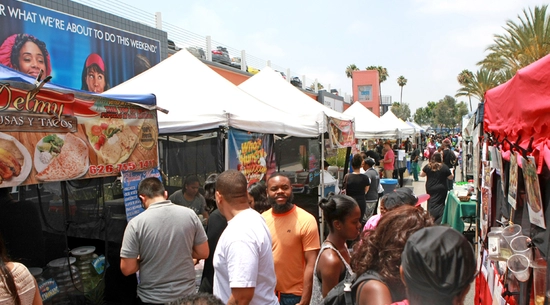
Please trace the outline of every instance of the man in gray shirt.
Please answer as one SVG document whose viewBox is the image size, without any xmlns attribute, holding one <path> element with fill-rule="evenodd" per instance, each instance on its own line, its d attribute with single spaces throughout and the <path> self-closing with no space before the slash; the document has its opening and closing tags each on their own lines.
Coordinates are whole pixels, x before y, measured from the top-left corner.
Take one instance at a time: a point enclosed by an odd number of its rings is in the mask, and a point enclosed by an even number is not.
<svg viewBox="0 0 550 305">
<path fill-rule="evenodd" d="M 167 193 L 159 179 L 150 176 L 139 183 L 138 193 L 145 211 L 131 220 L 125 229 L 121 250 L 121 260 L 120 267 L 123 274 L 127 276 L 135 273 L 139 270 L 140 281 L 137 290 L 138 304 L 163 304 L 173 302 L 187 295 L 195 293 L 195 273 L 193 259 L 204 259 L 208 257 L 209 251 L 206 233 L 197 215 L 190 209 L 176 205 L 166 199 Z"/>
</svg>

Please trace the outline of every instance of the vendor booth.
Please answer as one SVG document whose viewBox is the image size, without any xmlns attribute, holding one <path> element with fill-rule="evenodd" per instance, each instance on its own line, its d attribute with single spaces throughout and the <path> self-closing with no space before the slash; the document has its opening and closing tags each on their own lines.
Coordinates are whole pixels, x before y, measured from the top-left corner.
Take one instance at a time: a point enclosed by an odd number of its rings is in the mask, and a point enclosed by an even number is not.
<svg viewBox="0 0 550 305">
<path fill-rule="evenodd" d="M 547 211 L 550 203 L 550 181 L 548 177 L 550 160 L 550 135 L 548 126 L 550 121 L 550 56 L 546 56 L 538 61 L 522 69 L 508 82 L 486 92 L 484 106 L 477 111 L 484 110 L 482 126 L 485 134 L 474 151 L 474 176 L 481 172 L 481 178 L 477 185 L 480 192 L 480 236 L 482 243 L 481 251 L 482 257 L 481 272 L 476 281 L 476 304 L 548 304 L 549 293 L 547 275 L 547 261 L 550 248 L 550 237 L 547 228 L 550 215 Z M 481 123 L 478 116 L 477 125 Z"/>
<path fill-rule="evenodd" d="M 92 305 L 122 297 L 135 298 L 135 279 L 123 277 L 119 269 L 120 244 L 126 223 L 125 205 L 121 183 L 116 179 L 121 173 L 146 172 L 158 167 L 157 139 L 158 131 L 155 99 L 153 95 L 129 96 L 99 96 L 46 83 L 35 79 L 0 65 L 0 212 L 0 230 L 10 257 L 30 267 L 37 280 L 44 304 L 83 304 L 88 300 Z M 124 289 L 125 284 L 131 289 Z"/>
<path fill-rule="evenodd" d="M 108 91 L 107 94 L 128 92 L 141 93 L 153 93 L 157 99 L 157 104 L 161 107 L 170 109 L 169 114 L 159 114 L 160 149 L 161 169 L 168 177 L 168 189 L 173 190 L 181 188 L 183 177 L 196 174 L 202 182 L 208 175 L 215 172 L 221 172 L 234 163 L 228 159 L 241 154 L 241 142 L 227 141 L 229 130 L 234 130 L 233 135 L 242 132 L 251 136 L 246 140 L 240 136 L 230 138 L 243 142 L 254 141 L 261 138 L 266 152 L 273 147 L 273 135 L 287 135 L 304 138 L 317 138 L 319 126 L 315 120 L 300 117 L 284 112 L 269 104 L 246 93 L 211 69 L 187 51 L 181 50 L 152 68 Z M 230 144 L 238 145 L 238 151 L 228 149 Z M 265 173 L 270 165 L 265 164 L 259 171 Z M 261 160 L 270 162 L 272 158 L 266 154 Z M 248 164 L 242 164 L 243 171 L 250 171 Z"/>
</svg>

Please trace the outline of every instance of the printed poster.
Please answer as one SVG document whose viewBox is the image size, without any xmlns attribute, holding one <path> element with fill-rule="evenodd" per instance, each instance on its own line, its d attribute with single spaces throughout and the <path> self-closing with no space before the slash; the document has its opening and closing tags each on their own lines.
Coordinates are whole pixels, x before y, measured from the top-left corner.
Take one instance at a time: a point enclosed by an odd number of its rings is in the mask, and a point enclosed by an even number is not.
<svg viewBox="0 0 550 305">
<path fill-rule="evenodd" d="M 144 211 L 141 200 L 138 196 L 138 187 L 140 182 L 144 179 L 150 177 L 157 177 L 162 181 L 161 174 L 157 168 L 153 168 L 146 171 L 126 171 L 122 172 L 122 183 L 124 200 L 127 220 L 128 222 L 139 214 Z"/>
<path fill-rule="evenodd" d="M 526 197 L 528 205 L 529 217 L 531 223 L 536 225 L 544 229 L 546 229 L 543 209 L 541 195 L 540 186 L 536 168 L 535 158 L 529 155 L 526 160 L 522 157 L 523 175 L 525 181 Z"/>
<path fill-rule="evenodd" d="M 518 166 L 517 161 L 516 152 L 512 151 L 510 151 L 510 173 L 509 184 L 508 197 L 508 201 L 513 208 L 516 209 L 517 190 L 518 184 Z"/>
<path fill-rule="evenodd" d="M 117 175 L 122 171 L 142 170 L 158 167 L 157 139 L 158 135 L 157 116 L 156 111 L 150 107 L 94 95 L 66 93 L 43 88 L 39 91 L 34 90 L 34 85 L 17 82 L 0 82 L 0 187 L 8 187 L 47 182 L 113 176 Z"/>
<path fill-rule="evenodd" d="M 501 181 L 500 185 L 502 189 L 502 193 L 506 195 L 505 190 L 505 185 L 507 177 L 507 175 L 504 168 L 504 165 L 502 157 L 502 152 L 499 148 L 495 148 L 495 157 L 497 165 L 497 170 L 499 170 L 501 179 L 500 181 Z"/>
<path fill-rule="evenodd" d="M 10 0 L 0 0 L 0 47 L 3 51 L 0 57 L 0 64 L 4 65 L 35 77 L 38 70 L 19 63 L 10 56 L 12 52 L 17 51 L 20 44 L 24 43 L 40 50 L 41 62 L 38 66 L 53 78 L 53 83 L 71 88 L 99 93 L 103 92 L 133 77 L 160 62 L 161 57 L 160 50 L 161 43 L 156 40 L 78 17 L 29 3 Z M 3 50 L 10 50 L 9 54 Z"/>
<path fill-rule="evenodd" d="M 229 165 L 229 169 L 236 169 L 244 174 L 249 184 L 260 181 L 265 180 L 266 176 L 276 171 L 275 164 L 275 154 L 273 149 L 274 143 L 273 135 L 269 134 L 254 133 L 230 128 L 228 132 L 228 143 L 229 147 L 228 151 Z M 305 161 L 309 163 L 307 156 Z"/>
<path fill-rule="evenodd" d="M 354 126 L 353 128 L 354 121 L 346 121 L 333 118 L 330 118 L 329 123 L 329 137 L 331 144 L 332 148 L 352 147 L 356 145 L 355 141 Z"/>
</svg>

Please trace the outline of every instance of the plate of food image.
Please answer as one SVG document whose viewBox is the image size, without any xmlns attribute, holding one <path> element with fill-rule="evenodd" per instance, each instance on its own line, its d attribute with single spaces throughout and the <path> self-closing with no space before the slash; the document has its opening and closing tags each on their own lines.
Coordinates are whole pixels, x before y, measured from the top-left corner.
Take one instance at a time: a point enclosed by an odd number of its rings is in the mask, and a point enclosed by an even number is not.
<svg viewBox="0 0 550 305">
<path fill-rule="evenodd" d="M 87 173 L 89 165 L 89 157 L 88 148 L 84 140 L 70 133 L 64 134 L 50 134 L 40 139 L 36 145 L 34 156 L 34 166 L 37 172 L 35 178 L 41 181 L 58 181 L 79 178 Z"/>
<path fill-rule="evenodd" d="M 31 162 L 31 157 L 29 152 L 22 143 L 10 135 L 0 132 L 0 187 L 10 187 L 19 185 L 27 178 L 32 168 Z"/>
</svg>

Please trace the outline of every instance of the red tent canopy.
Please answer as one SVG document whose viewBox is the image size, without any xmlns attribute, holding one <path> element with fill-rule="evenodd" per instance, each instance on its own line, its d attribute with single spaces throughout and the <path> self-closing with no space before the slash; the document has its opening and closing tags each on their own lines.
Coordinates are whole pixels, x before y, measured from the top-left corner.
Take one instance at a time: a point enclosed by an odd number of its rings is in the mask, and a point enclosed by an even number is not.
<svg viewBox="0 0 550 305">
<path fill-rule="evenodd" d="M 533 137 L 533 152 L 529 153 L 534 156 L 537 163 L 537 170 L 540 174 L 543 163 L 550 164 L 550 54 L 522 69 L 509 81 L 486 92 L 485 97 L 484 122 L 484 130 L 493 134 L 501 140 L 505 137 L 510 141 L 519 145 L 526 149 L 531 137 Z M 509 151 L 509 145 L 505 144 L 502 151 Z M 520 136 L 520 143 L 516 142 Z"/>
</svg>

